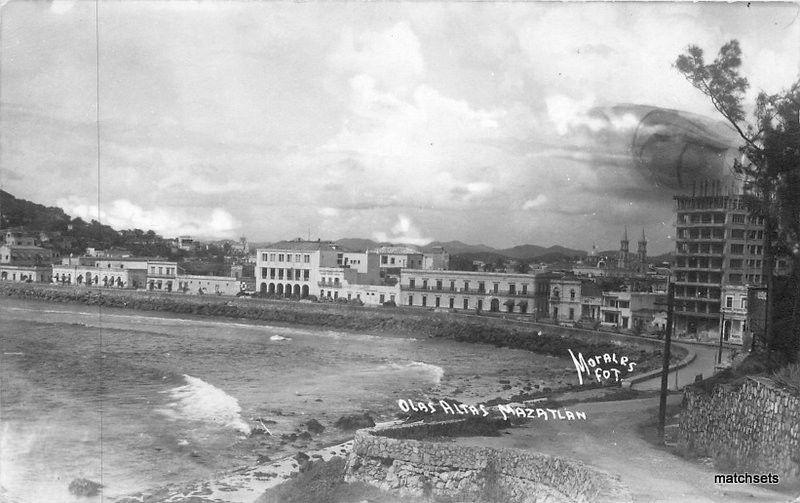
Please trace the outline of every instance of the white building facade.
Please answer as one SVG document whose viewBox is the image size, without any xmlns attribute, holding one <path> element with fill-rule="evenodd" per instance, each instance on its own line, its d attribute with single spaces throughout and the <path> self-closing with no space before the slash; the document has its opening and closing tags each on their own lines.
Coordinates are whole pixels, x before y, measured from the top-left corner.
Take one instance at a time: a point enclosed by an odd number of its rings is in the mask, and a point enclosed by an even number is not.
<svg viewBox="0 0 800 503">
<path fill-rule="evenodd" d="M 537 292 L 535 276 L 524 274 L 491 273 L 444 270 L 402 269 L 400 281 L 401 305 L 408 306 L 447 309 L 466 311 L 482 311 L 533 314 Z"/>
</svg>

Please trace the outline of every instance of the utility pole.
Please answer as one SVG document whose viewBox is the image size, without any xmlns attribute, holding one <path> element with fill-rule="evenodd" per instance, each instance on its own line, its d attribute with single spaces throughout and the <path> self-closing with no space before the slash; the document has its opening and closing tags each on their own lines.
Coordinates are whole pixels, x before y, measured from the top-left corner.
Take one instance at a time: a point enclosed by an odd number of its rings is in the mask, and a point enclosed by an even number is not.
<svg viewBox="0 0 800 503">
<path fill-rule="evenodd" d="M 668 390 L 668 378 L 670 359 L 670 354 L 671 336 L 673 328 L 674 290 L 674 284 L 671 277 L 668 287 L 667 302 L 667 317 L 663 356 L 663 365 L 660 395 L 658 434 L 663 442 L 664 437 L 666 414 L 666 405 Z"/>
<path fill-rule="evenodd" d="M 718 351 L 717 364 L 721 365 L 722 360 L 723 342 L 723 338 L 725 327 L 725 313 L 722 311 L 721 318 L 720 334 L 719 341 L 719 347 Z"/>
</svg>

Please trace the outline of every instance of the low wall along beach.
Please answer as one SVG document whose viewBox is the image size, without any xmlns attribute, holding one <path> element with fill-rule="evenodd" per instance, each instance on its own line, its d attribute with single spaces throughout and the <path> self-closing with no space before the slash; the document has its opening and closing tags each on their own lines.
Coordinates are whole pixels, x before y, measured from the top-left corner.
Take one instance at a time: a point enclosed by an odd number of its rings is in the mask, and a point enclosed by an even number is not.
<svg viewBox="0 0 800 503">
<path fill-rule="evenodd" d="M 446 441 L 419 441 L 408 437 L 432 437 L 457 436 L 461 427 L 466 422 L 457 420 L 438 423 L 405 425 L 380 430 L 372 429 L 357 432 L 347 464 L 345 479 L 349 482 L 359 481 L 401 495 L 454 498 L 459 501 L 502 501 L 511 503 L 624 502 L 631 500 L 628 490 L 608 474 L 575 461 L 522 450 L 468 446 Z"/>
<path fill-rule="evenodd" d="M 660 367 L 661 341 L 621 338 L 612 334 L 592 332 L 545 325 L 521 324 L 490 317 L 464 316 L 448 313 L 435 313 L 427 310 L 408 308 L 341 306 L 337 305 L 212 296 L 187 296 L 180 294 L 32 284 L 0 283 L 0 295 L 19 299 L 74 303 L 115 308 L 122 308 L 265 321 L 271 323 L 315 326 L 349 331 L 399 334 L 417 337 L 442 337 L 464 342 L 480 343 L 525 350 L 566 358 L 569 349 L 587 354 L 624 353 L 633 361 L 639 362 L 637 373 Z M 674 358 L 679 359 L 682 355 L 676 354 Z"/>
</svg>

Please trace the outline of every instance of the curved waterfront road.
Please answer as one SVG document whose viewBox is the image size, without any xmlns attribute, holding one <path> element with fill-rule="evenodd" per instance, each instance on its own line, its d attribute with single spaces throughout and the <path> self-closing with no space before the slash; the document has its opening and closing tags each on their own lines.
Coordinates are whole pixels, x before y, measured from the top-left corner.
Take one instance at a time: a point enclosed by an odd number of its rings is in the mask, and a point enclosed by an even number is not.
<svg viewBox="0 0 800 503">
<path fill-rule="evenodd" d="M 588 421 L 554 421 L 530 420 L 498 437 L 462 437 L 454 440 L 457 444 L 515 448 L 579 460 L 617 477 L 630 490 L 632 503 L 770 503 L 796 501 L 797 494 L 775 491 L 772 487 L 743 484 L 714 484 L 714 476 L 720 469 L 680 457 L 647 441 L 643 436 L 655 436 L 655 419 L 659 406 L 657 397 L 643 399 L 612 402 L 602 402 L 575 404 L 568 408 L 586 412 Z M 672 394 L 668 400 L 672 411 L 681 403 L 680 394 Z"/>
<path fill-rule="evenodd" d="M 687 366 L 681 369 L 676 370 L 670 373 L 668 381 L 669 390 L 679 389 L 686 385 L 694 382 L 697 375 L 702 374 L 704 379 L 713 375 L 718 353 L 718 347 L 699 344 L 690 344 L 683 342 L 678 343 L 687 347 L 692 351 L 696 353 L 696 358 Z M 661 389 L 661 376 L 656 377 L 633 385 L 632 389 L 644 391 Z M 731 350 L 727 348 L 723 348 L 722 359 L 724 363 L 729 357 Z"/>
</svg>

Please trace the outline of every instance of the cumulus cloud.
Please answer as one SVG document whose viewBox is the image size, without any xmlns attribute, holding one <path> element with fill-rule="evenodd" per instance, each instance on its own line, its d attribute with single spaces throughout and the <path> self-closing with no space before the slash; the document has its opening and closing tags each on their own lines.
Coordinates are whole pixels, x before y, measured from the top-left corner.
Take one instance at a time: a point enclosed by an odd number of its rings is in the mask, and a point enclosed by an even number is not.
<svg viewBox="0 0 800 503">
<path fill-rule="evenodd" d="M 234 238 L 242 225 L 224 208 L 205 208 L 192 211 L 161 207 L 154 209 L 146 209 L 126 199 L 118 199 L 100 208 L 77 197 L 72 197 L 57 200 L 57 204 L 74 217 L 79 217 L 85 220 L 97 220 L 116 229 L 124 229 L 137 228 L 145 230 L 152 230 L 167 237 L 184 234 L 209 238 Z"/>
<path fill-rule="evenodd" d="M 409 244 L 423 246 L 434 240 L 431 238 L 422 237 L 420 232 L 413 224 L 410 218 L 404 215 L 398 215 L 397 221 L 391 229 L 389 233 L 381 231 L 373 234 L 374 239 L 380 242 L 387 242 Z"/>
<path fill-rule="evenodd" d="M 548 198 L 543 194 L 539 194 L 533 199 L 528 200 L 523 204 L 522 209 L 524 210 L 528 210 L 541 207 L 548 202 Z"/>
<path fill-rule="evenodd" d="M 605 130 L 611 130 L 617 132 L 623 132 L 632 130 L 640 123 L 639 118 L 633 114 L 624 112 L 607 114 L 599 114 L 595 104 L 595 100 L 593 96 L 588 97 L 578 100 L 559 94 L 546 97 L 545 101 L 548 117 L 555 127 L 558 134 L 562 136 L 575 130 L 584 128 L 596 133 Z"/>
<path fill-rule="evenodd" d="M 407 23 L 401 22 L 383 31 L 366 31 L 356 34 L 352 29 L 345 29 L 338 47 L 328 58 L 329 65 L 338 72 L 347 73 L 366 74 L 378 81 L 383 87 L 398 90 L 405 90 L 410 85 L 416 82 L 424 72 L 425 66 L 420 49 L 420 43 L 416 35 Z"/>
<path fill-rule="evenodd" d="M 76 1 L 77 0 L 54 0 L 50 6 L 50 12 L 57 14 L 63 14 L 69 12 L 73 7 Z"/>
<path fill-rule="evenodd" d="M 336 217 L 340 215 L 340 210 L 336 208 L 330 207 L 323 207 L 318 210 L 319 215 L 328 218 Z"/>
</svg>

